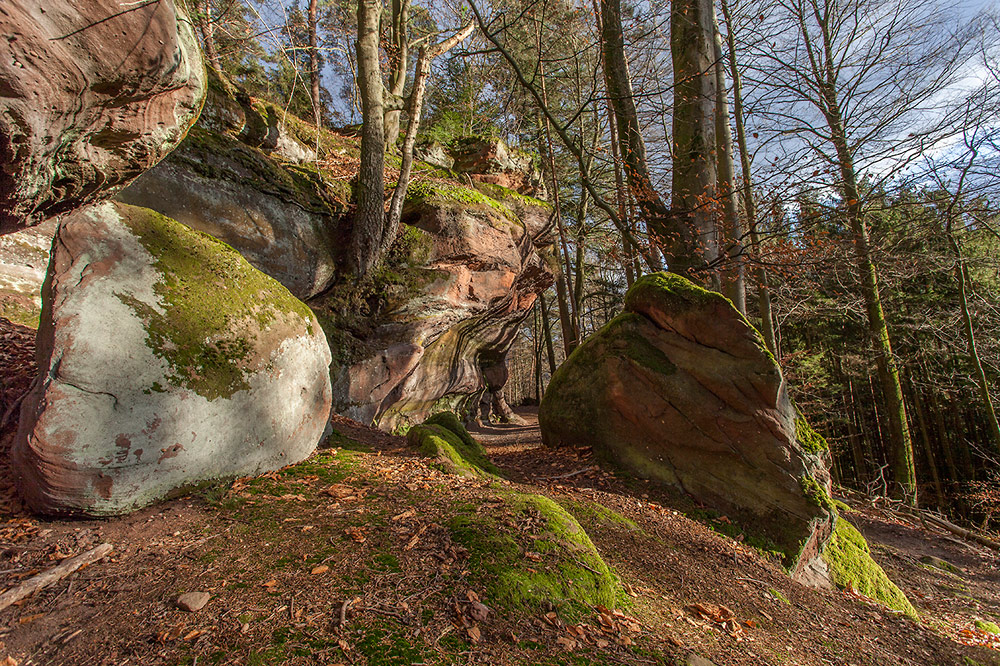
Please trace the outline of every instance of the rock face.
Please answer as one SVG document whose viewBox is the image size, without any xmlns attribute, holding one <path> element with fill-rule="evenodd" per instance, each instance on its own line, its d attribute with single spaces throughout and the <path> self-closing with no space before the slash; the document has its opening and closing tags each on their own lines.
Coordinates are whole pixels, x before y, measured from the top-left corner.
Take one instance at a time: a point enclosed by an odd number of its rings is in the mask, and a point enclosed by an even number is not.
<svg viewBox="0 0 1000 666">
<path fill-rule="evenodd" d="M 45 3 L 5 0 L 0 7 L 0 32 L 5 36 L 0 47 L 0 186 L 0 233 L 7 233 L 76 208 L 115 191 L 170 152 L 196 118 L 205 95 L 205 77 L 199 49 L 188 21 L 180 16 L 172 0 L 126 6 L 117 0 L 94 0 L 76 3 Z"/>
<path fill-rule="evenodd" d="M 337 263 L 332 246 L 331 235 L 347 207 L 318 195 L 315 172 L 279 163 L 260 150 L 247 145 L 228 133 L 216 133 L 197 126 L 176 151 L 117 195 L 115 199 L 128 204 L 151 208 L 194 229 L 207 233 L 235 247 L 256 267 L 285 285 L 297 298 L 308 299 L 326 289 L 334 279 Z"/>
<path fill-rule="evenodd" d="M 20 324 L 36 328 L 41 305 L 40 292 L 48 264 L 50 248 L 57 224 L 53 219 L 15 233 L 0 236 L 0 315 Z"/>
<path fill-rule="evenodd" d="M 335 387 L 346 387 L 342 394 L 335 389 L 335 403 L 343 414 L 359 420 L 373 421 L 386 430 L 396 430 L 422 421 L 429 415 L 444 409 L 467 415 L 474 410 L 487 386 L 483 371 L 500 362 L 515 339 L 520 325 L 530 312 L 538 293 L 549 287 L 554 277 L 547 262 L 550 240 L 547 223 L 549 210 L 540 202 L 514 197 L 500 201 L 486 197 L 474 190 L 444 184 L 430 189 L 417 188 L 406 209 L 411 235 L 426 258 L 414 257 L 407 269 L 411 277 L 399 300 L 390 303 L 377 319 L 366 344 L 382 348 L 403 342 L 414 346 L 412 370 L 395 383 L 380 401 L 358 400 L 357 379 L 364 376 L 364 366 L 358 364 L 342 365 Z M 495 197 L 503 196 L 498 190 L 491 190 Z M 394 376 L 382 388 L 391 386 Z"/>
<path fill-rule="evenodd" d="M 481 182 L 472 187 L 426 175 L 429 169 L 420 164 L 409 189 L 400 236 L 373 284 L 362 290 L 337 278 L 337 270 L 344 262 L 340 252 L 349 231 L 350 189 L 341 175 L 351 164 L 334 173 L 289 162 L 272 149 L 258 146 L 261 132 L 247 132 L 250 117 L 238 109 L 259 109 L 258 102 L 238 104 L 213 92 L 208 114 L 172 155 L 116 196 L 121 201 L 150 208 L 229 243 L 259 269 L 278 280 L 316 311 L 334 349 L 334 408 L 338 413 L 391 430 L 408 426 L 443 408 L 469 413 L 486 387 L 482 371 L 502 359 L 539 292 L 551 285 L 550 248 L 549 204 L 498 185 Z M 354 140 L 341 137 L 340 154 L 357 150 Z"/>
<path fill-rule="evenodd" d="M 539 418 L 544 442 L 550 446 L 592 446 L 602 458 L 639 476 L 677 486 L 697 500 L 725 512 L 752 535 L 771 541 L 785 556 L 785 564 L 798 580 L 829 585 L 829 575 L 820 554 L 832 531 L 835 512 L 829 494 L 830 483 L 823 451 L 789 400 L 779 366 L 766 349 L 759 334 L 723 296 L 700 289 L 679 276 L 659 272 L 639 279 L 626 296 L 625 311 L 581 345 L 555 373 L 541 403 Z"/>
<path fill-rule="evenodd" d="M 44 289 L 38 348 L 40 376 L 24 403 L 11 461 L 24 497 L 32 510 L 52 514 L 106 515 L 126 512 L 168 495 L 172 491 L 207 479 L 258 473 L 300 461 L 316 447 L 330 414 L 329 348 L 314 315 L 275 281 L 257 271 L 228 246 L 148 210 L 106 202 L 74 213 L 59 228 Z"/>
</svg>

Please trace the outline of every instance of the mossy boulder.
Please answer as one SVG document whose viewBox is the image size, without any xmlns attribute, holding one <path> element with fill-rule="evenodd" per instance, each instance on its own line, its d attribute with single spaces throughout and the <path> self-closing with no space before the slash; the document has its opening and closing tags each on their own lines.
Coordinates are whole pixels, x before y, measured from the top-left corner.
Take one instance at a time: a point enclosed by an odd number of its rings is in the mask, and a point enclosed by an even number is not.
<svg viewBox="0 0 1000 666">
<path fill-rule="evenodd" d="M 781 371 L 760 335 L 727 299 L 674 274 L 657 273 L 640 278 L 625 296 L 625 311 L 584 342 L 554 374 L 542 402 L 539 417 L 544 442 L 550 446 L 590 446 L 606 462 L 636 476 L 673 485 L 710 507 L 723 511 L 750 535 L 774 544 L 794 578 L 820 586 L 830 581 L 819 553 L 832 531 L 835 511 L 829 498 L 830 481 L 824 454 L 813 437 L 803 437 L 796 411 L 789 398 Z"/>
<path fill-rule="evenodd" d="M 316 447 L 329 420 L 331 393 L 328 371 L 331 356 L 323 332 L 311 311 L 278 283 L 255 269 L 229 246 L 150 210 L 107 202 L 75 213 L 60 225 L 42 295 L 43 309 L 38 339 L 39 378 L 24 404 L 12 458 L 23 496 L 32 510 L 53 514 L 107 515 L 126 512 L 204 480 L 263 472 L 302 460 Z"/>
<path fill-rule="evenodd" d="M 472 437 L 453 412 L 439 412 L 429 418 L 422 424 L 410 428 L 407 434 L 408 442 L 426 456 L 435 459 L 436 463 L 446 472 L 466 477 L 490 476 L 500 476 L 500 470 L 488 460 L 483 446 Z"/>
<path fill-rule="evenodd" d="M 458 513 L 448 524 L 454 539 L 468 549 L 469 568 L 477 582 L 484 587 L 489 601 L 505 609 L 532 612 L 555 607 L 568 619 L 572 620 L 591 613 L 594 606 L 615 608 L 624 594 L 618 579 L 608 566 L 579 522 L 557 502 L 539 495 L 513 493 L 505 498 L 498 515 L 473 508 Z M 501 521 L 508 522 L 512 519 L 522 526 L 518 531 L 501 525 Z"/>
<path fill-rule="evenodd" d="M 22 0 L 4 0 L 0 18 L 0 33 L 6 36 L 4 56 L 0 63 L 0 235 L 108 197 L 175 148 L 200 111 L 205 95 L 205 70 L 190 19 L 184 16 L 177 2 L 158 2 L 124 8 L 118 0 L 90 0 L 78 3 L 41 4 Z"/>
<path fill-rule="evenodd" d="M 822 559 L 827 565 L 833 582 L 840 588 L 849 588 L 889 608 L 901 612 L 914 619 L 918 618 L 917 612 L 905 595 L 888 577 L 883 569 L 872 559 L 868 543 L 857 529 L 843 518 L 837 518 L 832 535 L 822 550 Z"/>
</svg>

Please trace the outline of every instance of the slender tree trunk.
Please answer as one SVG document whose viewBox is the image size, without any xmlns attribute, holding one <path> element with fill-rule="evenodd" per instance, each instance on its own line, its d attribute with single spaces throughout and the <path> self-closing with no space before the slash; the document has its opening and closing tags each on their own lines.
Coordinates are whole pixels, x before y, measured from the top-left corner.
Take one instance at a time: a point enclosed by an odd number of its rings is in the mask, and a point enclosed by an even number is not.
<svg viewBox="0 0 1000 666">
<path fill-rule="evenodd" d="M 947 502 L 934 454 L 927 423 L 921 404 L 917 388 L 913 383 L 911 378 L 909 383 L 912 394 L 912 401 L 921 437 L 924 453 L 932 479 L 933 485 L 939 508 L 947 507 Z"/>
<path fill-rule="evenodd" d="M 979 354 L 976 341 L 974 325 L 969 306 L 967 290 L 968 276 L 964 258 L 957 240 L 952 229 L 949 221 L 949 227 L 947 231 L 948 241 L 956 260 L 955 271 L 956 279 L 959 289 L 959 300 L 962 314 L 963 330 L 966 341 L 969 358 L 974 370 L 980 401 L 982 405 L 990 432 L 994 449 L 1000 453 L 1000 425 L 992 401 L 986 375 Z"/>
<path fill-rule="evenodd" d="M 852 439 L 852 456 L 854 461 L 859 489 L 863 487 L 871 479 L 867 465 L 868 461 L 864 448 L 864 420 L 859 408 L 855 386 L 852 379 L 848 376 L 848 385 L 851 398 L 851 414 L 854 426 L 855 435 Z"/>
<path fill-rule="evenodd" d="M 422 112 L 422 104 L 432 60 L 448 51 L 468 37 L 474 29 L 474 23 L 470 23 L 452 37 L 432 47 L 425 46 L 420 49 L 413 86 L 408 103 L 408 123 L 401 158 L 400 174 L 390 203 L 388 215 L 380 247 L 380 256 L 384 256 L 394 242 L 397 235 L 413 162 L 413 154 Z"/>
<path fill-rule="evenodd" d="M 228 94 L 233 95 L 237 91 L 224 72 L 214 39 L 215 29 L 215 21 L 212 15 L 211 3 L 207 0 L 201 0 L 198 4 L 198 9 L 195 22 L 201 35 L 205 53 L 209 66 L 217 76 Z"/>
<path fill-rule="evenodd" d="M 737 143 L 740 154 L 743 183 L 743 204 L 751 243 L 757 255 L 755 272 L 758 284 L 758 296 L 761 319 L 761 330 L 768 348 L 775 357 L 779 357 L 776 340 L 767 271 L 762 260 L 762 249 L 758 231 L 756 203 L 753 196 L 750 156 L 746 136 L 742 89 L 742 79 L 738 69 L 733 23 L 730 17 L 728 0 L 720 0 L 722 10 L 727 26 L 727 42 L 729 50 L 730 73 L 733 84 L 734 118 L 737 131 Z"/>
<path fill-rule="evenodd" d="M 379 35 L 381 0 L 359 0 L 357 12 L 358 24 L 358 38 L 356 44 L 358 67 L 358 82 L 362 105 L 363 124 L 360 149 L 361 153 L 358 180 L 358 203 L 351 234 L 351 259 L 357 280 L 367 278 L 377 259 L 382 240 L 385 220 L 384 207 L 384 124 L 383 87 L 379 47 Z"/>
<path fill-rule="evenodd" d="M 550 323 L 548 315 L 548 306 L 545 299 L 544 293 L 539 293 L 539 304 L 544 332 L 545 343 L 549 362 L 550 374 L 555 374 L 557 367 Z"/>
<path fill-rule="evenodd" d="M 316 137 L 316 146 L 317 158 L 319 154 L 319 140 L 320 134 L 319 129 L 322 125 L 322 109 L 320 95 L 320 75 L 321 65 L 318 42 L 317 26 L 318 20 L 317 16 L 318 0 L 309 0 L 308 12 L 309 63 L 310 92 L 315 124 L 317 128 Z"/>
<path fill-rule="evenodd" d="M 695 229 L 673 215 L 653 186 L 647 159 L 645 145 L 640 131 L 633 92 L 625 53 L 619 0 L 601 0 L 600 9 L 606 85 L 617 125 L 619 145 L 627 183 L 651 238 L 662 250 L 670 270 L 677 273 L 692 276 L 692 271 L 703 269 L 706 262 L 706 256 Z"/>
<path fill-rule="evenodd" d="M 571 279 L 570 272 L 572 267 L 561 207 L 561 197 L 555 159 L 553 142 L 548 118 L 541 118 L 545 141 L 543 153 L 546 155 L 553 189 L 552 193 L 554 212 L 559 238 L 559 259 L 562 267 L 557 278 L 557 296 L 559 300 L 559 309 L 564 337 L 564 344 L 567 357 L 578 344 L 578 337 L 573 324 L 574 317 L 572 307 L 569 301 Z M 548 106 L 544 66 L 539 63 L 542 103 Z M 538 49 L 540 53 L 541 47 L 539 39 Z"/>
<path fill-rule="evenodd" d="M 386 108 L 384 117 L 386 150 L 390 152 L 394 149 L 400 133 L 401 99 L 405 89 L 409 65 L 409 42 L 407 32 L 409 21 L 410 0 L 391 0 L 391 16 L 388 47 L 390 68 L 389 80 L 390 105 Z"/>
<path fill-rule="evenodd" d="M 705 263 L 711 264 L 718 259 L 717 228 L 717 173 L 715 159 L 715 115 L 716 91 L 714 35 L 714 6 L 712 0 L 674 0 L 671 4 L 671 51 L 674 71 L 673 156 L 671 209 L 679 227 L 692 238 L 696 250 L 687 257 L 667 258 L 672 271 L 689 274 L 703 269 Z M 718 272 L 714 270 L 700 279 L 719 289 Z"/>
<path fill-rule="evenodd" d="M 721 247 L 724 263 L 720 269 L 723 292 L 733 303 L 742 314 L 746 315 L 746 303 L 743 248 L 743 231 L 737 207 L 733 155 L 733 143 L 731 134 L 725 70 L 721 36 L 717 21 L 713 22 L 716 84 L 717 95 L 715 109 L 716 130 L 715 135 L 718 172 L 718 194 L 720 198 L 723 222 L 720 235 L 723 240 Z"/>
<path fill-rule="evenodd" d="M 893 352 L 879 292 L 877 274 L 871 255 L 867 225 L 863 218 L 856 178 L 844 135 L 836 132 L 835 137 L 849 219 L 854 239 L 857 269 L 861 275 L 868 320 L 868 330 L 874 344 L 877 371 L 885 403 L 891 451 L 891 463 L 894 479 L 892 495 L 915 507 L 918 500 L 912 446 L 897 365 Z"/>
<path fill-rule="evenodd" d="M 949 477 L 954 482 L 962 481 L 963 477 L 956 463 L 953 445 L 944 421 L 942 408 L 933 391 L 928 394 L 928 400 L 930 408 L 933 414 L 939 442 L 942 451 Z M 924 373 L 927 374 L 926 368 Z"/>
</svg>

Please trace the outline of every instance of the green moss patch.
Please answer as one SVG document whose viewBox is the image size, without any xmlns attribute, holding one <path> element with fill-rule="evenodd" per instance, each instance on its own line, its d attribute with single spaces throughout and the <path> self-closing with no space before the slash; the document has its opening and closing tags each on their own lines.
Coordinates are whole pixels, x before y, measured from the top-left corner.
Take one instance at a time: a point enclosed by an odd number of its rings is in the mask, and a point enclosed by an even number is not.
<svg viewBox="0 0 1000 666">
<path fill-rule="evenodd" d="M 690 310 L 707 307 L 719 302 L 730 302 L 724 296 L 700 287 L 689 280 L 677 274 L 662 271 L 645 275 L 636 280 L 625 296 L 625 309 L 634 312 L 644 312 L 652 305 L 667 312 L 686 312 Z"/>
<path fill-rule="evenodd" d="M 209 400 L 228 397 L 249 387 L 247 376 L 268 360 L 260 356 L 256 331 L 265 329 L 281 319 L 289 325 L 300 326 L 311 334 L 315 319 L 307 306 L 293 296 L 281 284 L 254 268 L 234 249 L 206 234 L 194 231 L 173 220 L 147 209 L 116 204 L 122 219 L 154 259 L 154 266 L 163 278 L 153 287 L 161 305 L 159 310 L 130 296 L 119 295 L 145 322 L 147 344 L 154 353 L 169 364 L 171 384 L 193 390 Z"/>
<path fill-rule="evenodd" d="M 621 584 L 605 562 L 580 524 L 556 502 L 541 496 L 517 493 L 510 496 L 501 512 L 514 520 L 518 530 L 505 527 L 494 515 L 473 509 L 460 513 L 448 522 L 453 538 L 468 549 L 469 568 L 495 604 L 509 609 L 533 612 L 553 605 L 568 619 L 591 613 L 590 607 L 600 605 L 613 609 L 622 597 Z"/>
<path fill-rule="evenodd" d="M 547 210 L 552 210 L 553 206 L 551 203 L 532 197 L 521 194 L 509 188 L 504 187 L 500 185 L 489 183 L 475 183 L 476 189 L 495 200 L 505 202 L 511 202 L 529 208 L 541 208 Z"/>
<path fill-rule="evenodd" d="M 568 500 L 563 503 L 572 515 L 579 520 L 598 527 L 618 527 L 630 530 L 640 530 L 636 522 L 609 508 L 597 502 L 584 500 Z"/>
<path fill-rule="evenodd" d="M 797 411 L 795 424 L 796 430 L 796 437 L 798 445 L 804 450 L 810 453 L 816 454 L 820 454 L 829 450 L 829 446 L 825 439 L 813 429 L 802 414 Z"/>
<path fill-rule="evenodd" d="M 838 517 L 833 534 L 822 554 L 822 558 L 828 566 L 834 583 L 841 588 L 853 587 L 857 592 L 887 607 L 904 613 L 914 619 L 918 618 L 917 612 L 905 595 L 888 577 L 883 570 L 871 557 L 869 546 L 858 530 L 844 519 Z"/>
<path fill-rule="evenodd" d="M 517 224 L 521 224 L 513 210 L 505 204 L 486 195 L 476 189 L 453 183 L 446 183 L 428 180 L 417 180 L 409 183 L 405 200 L 409 203 L 416 203 L 425 202 L 437 204 L 461 204 L 467 207 L 477 207 L 491 210 L 507 221 Z"/>
<path fill-rule="evenodd" d="M 486 457 L 484 448 L 471 437 L 455 416 L 450 411 L 433 416 L 422 424 L 410 428 L 407 433 L 407 441 L 425 456 L 436 459 L 438 466 L 444 471 L 466 477 L 500 476 L 502 472 Z"/>
<path fill-rule="evenodd" d="M 976 629 L 983 632 L 996 635 L 1000 635 L 1000 627 L 997 623 L 986 621 L 976 620 L 974 623 Z"/>
<path fill-rule="evenodd" d="M 810 475 L 805 475 L 800 480 L 800 484 L 804 493 L 809 501 L 816 506 L 820 507 L 833 514 L 836 514 L 836 508 L 831 497 L 823 487 Z"/>
</svg>

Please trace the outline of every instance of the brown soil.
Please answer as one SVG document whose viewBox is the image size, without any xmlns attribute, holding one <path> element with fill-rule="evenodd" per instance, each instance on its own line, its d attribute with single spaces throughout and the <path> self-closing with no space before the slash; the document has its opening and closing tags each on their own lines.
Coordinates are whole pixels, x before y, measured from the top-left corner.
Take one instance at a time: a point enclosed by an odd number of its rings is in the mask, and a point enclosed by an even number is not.
<svg viewBox="0 0 1000 666">
<path fill-rule="evenodd" d="M 112 555 L 0 613 L 0 664 L 569 664 L 682 664 L 694 652 L 721 666 L 749 664 L 966 666 L 1000 663 L 1000 652 L 960 643 L 985 639 L 970 630 L 974 619 L 1000 621 L 1000 560 L 996 554 L 902 522 L 883 508 L 859 498 L 845 498 L 859 512 L 849 515 L 870 540 L 876 558 L 912 599 L 924 619 L 919 624 L 843 592 L 809 590 L 796 584 L 762 554 L 683 515 L 690 512 L 723 529 L 725 521 L 664 490 L 596 469 L 588 451 L 542 450 L 534 413 L 522 411 L 527 427 L 489 426 L 473 432 L 511 481 L 464 479 L 442 473 L 417 456 L 405 440 L 335 417 L 332 448 L 319 451 L 307 462 L 276 473 L 201 490 L 123 517 L 105 520 L 54 521 L 22 514 L 8 487 L 0 527 L 0 574 L 8 587 L 104 541 L 115 545 Z M 577 517 L 629 592 L 618 615 L 588 609 L 573 625 L 544 608 L 530 613 L 506 609 L 489 597 L 480 575 L 469 567 L 469 552 L 455 541 L 449 523 L 461 507 L 500 517 L 507 509 L 505 496 L 513 490 L 543 494 L 561 503 Z M 175 606 L 179 594 L 205 590 L 212 598 L 202 610 L 188 613 Z M 958 574 L 929 569 L 918 561 L 930 554 L 959 566 Z M 522 521 L 500 521 L 520 543 L 531 540 Z M 8 446 L 13 435 L 9 424 L 1 442 Z M 491 610 L 482 618 L 479 601 Z M 10 328 L 0 319 L 0 336 Z"/>
</svg>

